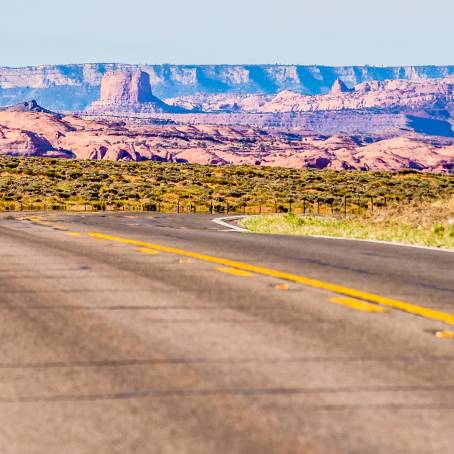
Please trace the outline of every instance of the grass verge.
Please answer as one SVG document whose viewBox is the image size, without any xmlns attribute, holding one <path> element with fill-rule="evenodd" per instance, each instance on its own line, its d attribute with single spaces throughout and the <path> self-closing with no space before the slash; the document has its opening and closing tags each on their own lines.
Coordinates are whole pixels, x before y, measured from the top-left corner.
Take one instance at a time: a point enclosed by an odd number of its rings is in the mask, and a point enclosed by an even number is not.
<svg viewBox="0 0 454 454">
<path fill-rule="evenodd" d="M 348 238 L 376 240 L 454 249 L 454 198 L 439 200 L 435 202 L 398 206 L 376 210 L 361 216 L 334 217 L 300 216 L 292 214 L 256 216 L 245 218 L 241 223 L 244 228 L 256 233 L 307 235 L 317 235 Z"/>
</svg>

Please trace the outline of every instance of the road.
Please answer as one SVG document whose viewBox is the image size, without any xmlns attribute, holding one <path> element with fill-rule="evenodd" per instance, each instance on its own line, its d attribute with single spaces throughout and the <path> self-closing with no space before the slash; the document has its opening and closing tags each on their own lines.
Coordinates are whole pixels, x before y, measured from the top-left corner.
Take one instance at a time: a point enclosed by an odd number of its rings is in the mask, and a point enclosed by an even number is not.
<svg viewBox="0 0 454 454">
<path fill-rule="evenodd" d="M 21 213 L 0 215 L 0 454 L 206 453 L 348 453 L 425 453 L 454 452 L 454 328 L 454 253 L 363 242 L 286 236 L 266 236 L 227 231 L 208 216 L 196 215 L 66 213 Z"/>
</svg>

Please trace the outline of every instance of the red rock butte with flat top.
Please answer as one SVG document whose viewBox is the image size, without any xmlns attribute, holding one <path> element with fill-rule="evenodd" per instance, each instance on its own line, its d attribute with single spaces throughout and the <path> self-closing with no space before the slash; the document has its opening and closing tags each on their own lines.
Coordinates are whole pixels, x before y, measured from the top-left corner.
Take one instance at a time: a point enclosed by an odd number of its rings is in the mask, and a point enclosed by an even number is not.
<svg viewBox="0 0 454 454">
<path fill-rule="evenodd" d="M 100 102 L 107 104 L 129 104 L 153 102 L 155 98 L 152 93 L 149 74 L 141 71 L 125 72 L 127 71 L 119 71 L 115 72 L 110 72 L 106 73 L 102 80 Z"/>
<path fill-rule="evenodd" d="M 141 113 L 175 113 L 186 112 L 183 108 L 175 106 L 170 106 L 153 95 L 151 85 L 149 73 L 138 70 L 133 71 L 112 71 L 105 74 L 102 79 L 100 100 L 93 103 L 87 110 L 87 113 L 96 115 L 122 113 L 120 112 Z"/>
</svg>

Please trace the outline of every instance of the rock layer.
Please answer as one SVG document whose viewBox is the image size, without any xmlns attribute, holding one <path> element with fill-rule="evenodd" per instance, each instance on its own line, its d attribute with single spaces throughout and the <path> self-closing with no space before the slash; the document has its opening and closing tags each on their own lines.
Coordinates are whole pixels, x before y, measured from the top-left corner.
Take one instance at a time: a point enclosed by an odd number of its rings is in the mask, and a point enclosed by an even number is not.
<svg viewBox="0 0 454 454">
<path fill-rule="evenodd" d="M 329 94 L 324 95 L 308 96 L 292 91 L 286 90 L 279 93 L 275 96 L 263 95 L 250 95 L 246 96 L 234 95 L 198 95 L 193 97 L 171 98 L 166 100 L 167 103 L 188 108 L 194 108 L 209 112 L 221 111 L 259 113 L 307 112 L 369 109 L 395 109 L 405 112 L 410 110 L 426 108 L 446 108 L 454 111 L 454 78 L 421 80 L 417 81 L 391 80 L 385 81 L 371 81 L 360 84 L 351 89 L 347 88 L 346 84 L 339 79 L 335 82 Z"/>
<path fill-rule="evenodd" d="M 34 97 L 41 104 L 52 110 L 83 110 L 92 102 L 99 98 L 99 91 L 102 78 L 105 73 L 111 71 L 130 71 L 139 69 L 149 74 L 155 95 L 162 99 L 172 97 L 202 94 L 275 94 L 284 90 L 291 90 L 301 94 L 316 95 L 328 93 L 336 79 L 341 79 L 349 87 L 373 80 L 424 80 L 430 78 L 441 78 L 454 75 L 454 66 L 404 66 L 400 67 L 346 66 L 341 67 L 286 65 L 134 65 L 112 64 L 87 64 L 81 65 L 38 66 L 22 68 L 14 68 L 0 67 L 0 105 L 15 104 Z"/>
<path fill-rule="evenodd" d="M 454 77 L 444 79 L 434 79 L 423 81 L 405 81 L 401 80 L 387 81 L 376 81 L 368 82 L 355 86 L 353 90 L 343 89 L 341 85 L 335 85 L 329 95 L 307 96 L 292 92 L 282 92 L 268 102 L 259 107 L 257 111 L 264 112 L 315 111 L 376 108 L 381 109 L 393 109 L 406 110 L 437 107 L 442 108 L 454 108 Z"/>
<path fill-rule="evenodd" d="M 48 156 L 75 157 L 81 159 L 142 161 L 149 160 L 168 162 L 189 162 L 205 164 L 258 164 L 272 166 L 344 169 L 381 170 L 399 170 L 408 168 L 434 172 L 454 173 L 454 139 L 435 138 L 409 133 L 401 137 L 359 136 L 332 136 L 265 130 L 246 126 L 184 125 L 151 125 L 144 127 L 105 121 L 85 120 L 75 116 L 62 117 L 42 112 L 2 111 L 0 115 L 0 154 L 19 156 Z"/>
</svg>

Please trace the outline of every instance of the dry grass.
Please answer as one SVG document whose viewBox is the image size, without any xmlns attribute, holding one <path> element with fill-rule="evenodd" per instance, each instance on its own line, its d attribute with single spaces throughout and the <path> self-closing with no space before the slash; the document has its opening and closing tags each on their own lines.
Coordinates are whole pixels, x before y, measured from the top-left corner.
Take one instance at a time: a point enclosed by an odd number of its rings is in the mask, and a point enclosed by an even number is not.
<svg viewBox="0 0 454 454">
<path fill-rule="evenodd" d="M 422 245 L 445 248 L 454 248 L 454 197 L 429 203 L 394 206 L 390 208 L 384 208 L 359 216 L 350 216 L 342 218 L 330 217 L 283 215 L 261 216 L 245 218 L 242 223 L 245 228 L 257 233 L 308 235 L 316 235 L 363 239 L 369 239 Z"/>
</svg>

